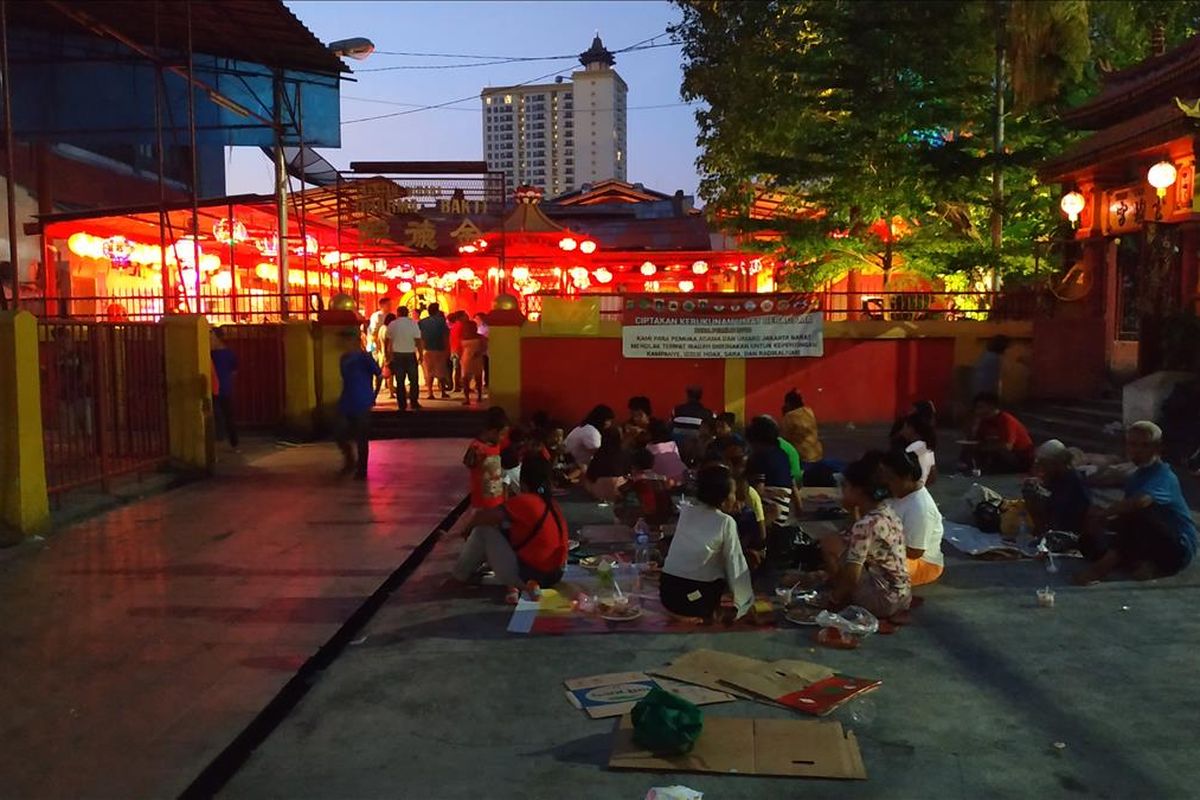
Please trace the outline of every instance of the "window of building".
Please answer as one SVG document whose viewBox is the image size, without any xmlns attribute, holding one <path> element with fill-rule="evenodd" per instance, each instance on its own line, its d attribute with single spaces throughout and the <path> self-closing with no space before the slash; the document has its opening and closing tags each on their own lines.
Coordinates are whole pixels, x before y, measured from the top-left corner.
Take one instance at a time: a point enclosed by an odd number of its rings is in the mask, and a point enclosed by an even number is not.
<svg viewBox="0 0 1200 800">
<path fill-rule="evenodd" d="M 507 93 L 504 97 L 504 103 L 507 104 L 511 104 L 512 102 L 512 96 L 508 94 Z"/>
</svg>

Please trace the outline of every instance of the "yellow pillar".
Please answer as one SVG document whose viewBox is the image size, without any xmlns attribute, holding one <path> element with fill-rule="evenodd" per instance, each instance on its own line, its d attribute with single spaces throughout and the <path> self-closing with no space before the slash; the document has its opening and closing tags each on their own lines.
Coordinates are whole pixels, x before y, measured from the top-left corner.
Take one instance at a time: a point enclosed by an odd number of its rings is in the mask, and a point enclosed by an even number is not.
<svg viewBox="0 0 1200 800">
<path fill-rule="evenodd" d="M 521 324 L 494 324 L 490 326 L 488 342 L 490 373 L 489 393 L 492 403 L 505 409 L 511 419 L 519 419 L 521 412 Z"/>
<path fill-rule="evenodd" d="M 742 358 L 726 358 L 724 369 L 724 392 L 725 400 L 724 405 L 725 411 L 734 413 L 742 424 L 746 424 L 746 360 Z"/>
<path fill-rule="evenodd" d="M 208 321 L 201 315 L 170 315 L 164 318 L 168 424 L 170 457 L 175 464 L 183 468 L 206 471 L 211 468 L 213 457 L 211 443 L 211 360 Z"/>
<path fill-rule="evenodd" d="M 315 402 L 318 423 L 324 431 L 332 430 L 337 420 L 337 405 L 342 389 L 340 366 L 341 357 L 346 352 L 348 340 L 339 335 L 349 326 L 343 323 L 317 323 L 314 328 Z"/>
<path fill-rule="evenodd" d="M 284 416 L 287 428 L 295 434 L 310 438 L 314 432 L 317 408 L 317 388 L 313 325 L 306 321 L 285 322 L 284 335 L 285 383 Z"/>
<path fill-rule="evenodd" d="M 0 536 L 11 541 L 47 528 L 49 520 L 42 421 L 38 351 L 38 333 L 36 319 L 28 312 L 0 312 Z"/>
</svg>

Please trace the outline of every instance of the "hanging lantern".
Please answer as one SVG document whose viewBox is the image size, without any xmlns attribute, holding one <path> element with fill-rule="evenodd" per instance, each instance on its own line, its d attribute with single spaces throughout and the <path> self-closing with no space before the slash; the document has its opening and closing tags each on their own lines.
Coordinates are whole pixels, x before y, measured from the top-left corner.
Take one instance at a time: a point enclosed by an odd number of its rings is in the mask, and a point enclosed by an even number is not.
<svg viewBox="0 0 1200 800">
<path fill-rule="evenodd" d="M 579 250 L 584 254 L 593 254 L 597 249 L 597 243 L 591 239 L 586 239 L 579 244 Z"/>
<path fill-rule="evenodd" d="M 304 272 L 301 270 L 289 270 L 287 277 L 287 283 L 291 286 L 296 286 L 300 287 L 304 286 L 306 282 Z"/>
<path fill-rule="evenodd" d="M 763 267 L 761 259 L 754 258 L 750 262 L 748 274 L 753 275 L 757 274 L 762 271 Z"/>
<path fill-rule="evenodd" d="M 466 280 L 466 284 L 469 289 L 473 291 L 477 291 L 483 286 L 483 280 L 477 277 L 472 277 Z"/>
<path fill-rule="evenodd" d="M 342 257 L 340 252 L 337 250 L 332 250 L 320 255 L 320 263 L 324 266 L 330 267 L 339 265 Z"/>
<path fill-rule="evenodd" d="M 228 272 L 222 272 L 213 276 L 210 281 L 212 287 L 217 290 L 222 291 L 230 291 L 233 286 L 233 276 Z"/>
<path fill-rule="evenodd" d="M 709 268 L 708 263 L 702 260 L 697 260 L 692 265 L 692 272 L 696 275 L 703 275 L 707 273 Z"/>
<path fill-rule="evenodd" d="M 1080 213 L 1084 210 L 1086 203 L 1084 196 L 1079 192 L 1074 190 L 1064 194 L 1060 201 L 1060 208 L 1065 213 L 1072 224 L 1077 223 Z"/>
<path fill-rule="evenodd" d="M 488 245 L 487 241 L 481 238 L 475 241 L 475 245 L 478 250 L 482 251 L 487 249 Z"/>
<path fill-rule="evenodd" d="M 235 219 L 231 221 L 228 217 L 223 217 L 213 224 L 212 230 L 214 239 L 220 244 L 227 245 L 231 243 L 238 244 L 245 242 L 248 238 L 248 233 L 245 224 L 239 220 Z"/>
<path fill-rule="evenodd" d="M 216 272 L 221 269 L 222 264 L 219 256 L 209 253 L 202 253 L 199 265 L 202 272 Z"/>
<path fill-rule="evenodd" d="M 694 283 L 690 280 L 685 279 L 679 281 L 678 286 L 679 290 L 685 293 L 693 291 L 694 287 Z"/>
<path fill-rule="evenodd" d="M 103 254 L 112 262 L 113 266 L 127 266 L 130 262 L 133 250 L 132 246 L 124 236 L 116 235 L 104 240 L 102 247 Z"/>
<path fill-rule="evenodd" d="M 561 239 L 558 244 L 561 250 L 569 252 L 577 249 L 578 243 L 576 239 L 568 236 Z"/>
<path fill-rule="evenodd" d="M 298 245 L 290 250 L 298 256 L 313 255 L 319 251 L 319 244 L 315 236 L 307 233 L 304 238 L 304 244 Z"/>
<path fill-rule="evenodd" d="M 401 279 L 410 280 L 415 276 L 415 271 L 411 264 L 405 263 L 400 266 L 398 275 Z"/>
<path fill-rule="evenodd" d="M 653 275 L 657 272 L 657 268 L 655 264 L 649 261 L 646 261 L 641 265 L 640 270 L 641 274 L 648 277 Z"/>
<path fill-rule="evenodd" d="M 67 241 L 68 250 L 79 257 L 95 258 L 103 254 L 94 243 L 96 238 L 84 232 L 78 232 L 70 236 Z"/>
<path fill-rule="evenodd" d="M 416 272 L 413 279 L 415 283 L 419 284 L 423 284 L 428 282 L 429 276 L 426 271 L 422 270 L 423 271 Z"/>
<path fill-rule="evenodd" d="M 613 278 L 611 271 L 604 267 L 600 267 L 594 271 L 593 276 L 596 281 L 601 284 L 607 284 L 611 282 Z"/>
<path fill-rule="evenodd" d="M 397 285 L 397 290 L 403 293 L 407 293 L 412 291 L 413 287 L 412 283 L 408 281 L 402 281 Z"/>
<path fill-rule="evenodd" d="M 458 247 L 458 251 L 463 254 L 472 254 L 476 252 L 477 248 L 475 244 L 468 243 Z"/>
<path fill-rule="evenodd" d="M 189 236 L 185 236 L 176 241 L 170 248 L 170 253 L 173 257 L 173 261 L 185 267 L 192 268 L 196 268 L 196 259 L 203 256 L 203 249 Z"/>
<path fill-rule="evenodd" d="M 198 274 L 194 268 L 186 268 L 181 271 L 181 279 L 183 286 L 186 291 L 194 291 L 196 284 Z"/>
<path fill-rule="evenodd" d="M 279 238 L 277 234 L 271 234 L 267 236 L 260 237 L 255 240 L 255 245 L 261 255 L 267 258 L 274 258 L 278 256 L 279 246 Z"/>
<path fill-rule="evenodd" d="M 255 266 L 255 275 L 260 279 L 264 281 L 273 282 L 277 283 L 279 279 L 279 269 L 275 264 L 263 262 Z"/>
<path fill-rule="evenodd" d="M 528 267 L 524 266 L 517 266 L 512 269 L 511 274 L 513 281 L 518 282 L 528 281 L 530 277 L 530 271 Z"/>
<path fill-rule="evenodd" d="M 1157 163 L 1150 167 L 1147 174 L 1148 183 L 1155 188 L 1159 198 L 1165 198 L 1167 188 L 1175 183 L 1177 176 L 1177 170 L 1171 162 L 1165 160 Z"/>
<path fill-rule="evenodd" d="M 459 280 L 467 281 L 476 277 L 474 270 L 468 267 L 463 267 L 457 271 L 457 276 Z"/>
</svg>

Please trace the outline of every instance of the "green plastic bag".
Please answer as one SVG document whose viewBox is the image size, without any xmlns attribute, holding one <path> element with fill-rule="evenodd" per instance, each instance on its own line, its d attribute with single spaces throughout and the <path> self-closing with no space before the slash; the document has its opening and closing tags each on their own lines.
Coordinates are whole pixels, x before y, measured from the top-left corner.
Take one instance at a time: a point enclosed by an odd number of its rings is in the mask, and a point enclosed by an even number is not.
<svg viewBox="0 0 1200 800">
<path fill-rule="evenodd" d="M 697 705 L 655 686 L 646 696 L 635 705 L 631 713 L 633 725 L 633 739 L 636 744 L 656 754 L 671 755 L 690 753 L 703 728 L 703 713 Z"/>
</svg>

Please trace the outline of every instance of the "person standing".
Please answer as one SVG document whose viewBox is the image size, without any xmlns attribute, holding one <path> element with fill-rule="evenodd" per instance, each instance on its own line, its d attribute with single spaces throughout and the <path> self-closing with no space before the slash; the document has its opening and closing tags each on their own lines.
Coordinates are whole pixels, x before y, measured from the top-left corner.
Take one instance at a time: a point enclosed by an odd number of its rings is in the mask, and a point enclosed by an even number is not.
<svg viewBox="0 0 1200 800">
<path fill-rule="evenodd" d="M 340 360 L 340 370 L 342 381 L 342 391 L 338 402 L 339 422 L 336 438 L 344 460 L 342 474 L 354 473 L 356 479 L 362 480 L 366 478 L 369 452 L 370 418 L 382 380 L 382 370 L 373 357 L 364 351 L 357 328 L 349 328 L 341 334 L 346 349 Z"/>
<path fill-rule="evenodd" d="M 482 312 L 477 312 L 474 316 L 478 334 L 485 340 L 484 371 L 484 386 L 490 385 L 490 357 L 487 353 L 487 349 L 486 345 L 490 335 L 490 328 L 486 320 L 486 315 Z"/>
<path fill-rule="evenodd" d="M 402 305 L 398 310 L 398 316 L 385 329 L 386 344 L 391 372 L 396 383 L 396 398 L 399 410 L 404 411 L 408 405 L 414 410 L 420 410 L 419 397 L 418 359 L 423 348 L 421 332 L 417 324 L 409 315 L 409 309 Z"/>
<path fill-rule="evenodd" d="M 449 327 L 450 359 L 450 370 L 451 392 L 462 391 L 463 373 L 462 369 L 464 324 L 468 319 L 466 312 L 460 310 L 452 313 L 447 317 Z"/>
<path fill-rule="evenodd" d="M 465 311 L 464 316 L 460 322 L 461 330 L 460 339 L 459 384 L 464 394 L 463 405 L 470 405 L 471 388 L 474 382 L 478 402 L 482 404 L 484 364 L 486 353 L 487 339 L 478 335 L 475 322 L 465 316 Z"/>
<path fill-rule="evenodd" d="M 225 333 L 221 327 L 210 328 L 210 353 L 216 386 L 213 397 L 219 436 L 222 427 L 231 447 L 236 451 L 239 447 L 239 439 L 234 411 L 234 402 L 235 380 L 238 369 L 238 360 L 236 354 L 228 348 L 225 342 Z"/>
<path fill-rule="evenodd" d="M 447 373 L 450 330 L 444 315 L 436 302 L 429 303 L 427 316 L 418 323 L 424 346 L 422 361 L 428 400 L 434 399 L 433 390 L 433 383 L 436 378 L 441 383 L 441 398 L 449 400 L 448 379 Z"/>
</svg>

